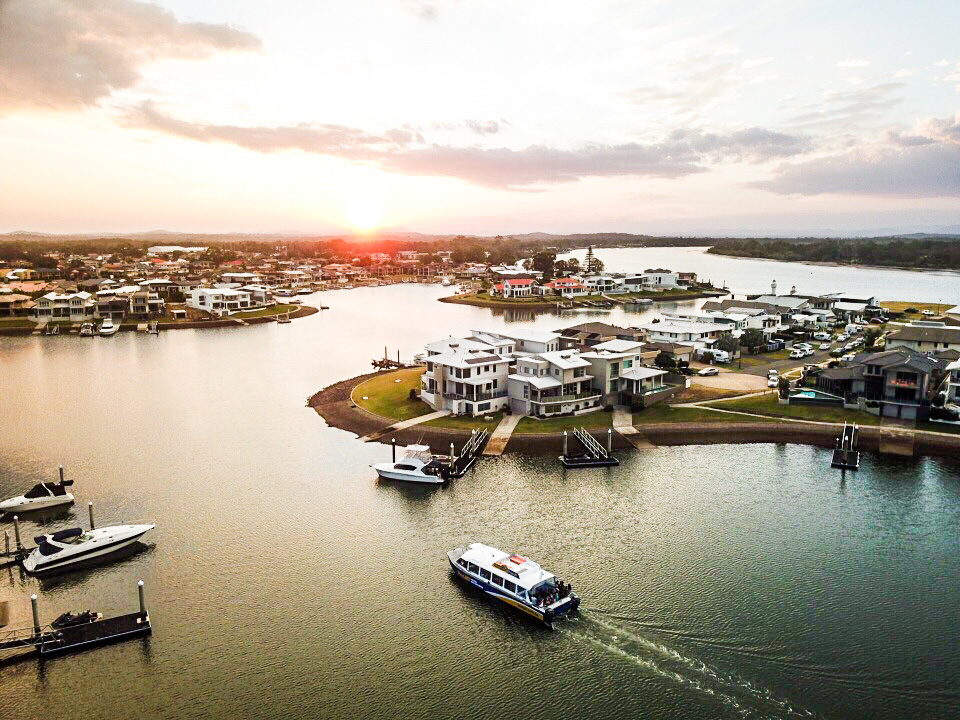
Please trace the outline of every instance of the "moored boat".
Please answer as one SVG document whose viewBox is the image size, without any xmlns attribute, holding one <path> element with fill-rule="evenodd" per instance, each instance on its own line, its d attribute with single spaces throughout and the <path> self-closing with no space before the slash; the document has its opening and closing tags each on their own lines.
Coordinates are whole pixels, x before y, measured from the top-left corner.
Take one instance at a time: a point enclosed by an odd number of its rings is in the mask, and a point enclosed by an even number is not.
<svg viewBox="0 0 960 720">
<path fill-rule="evenodd" d="M 99 334 L 102 336 L 111 336 L 117 332 L 118 328 L 113 322 L 110 318 L 106 318 L 102 323 L 99 329 Z"/>
<path fill-rule="evenodd" d="M 384 479 L 409 482 L 432 484 L 443 484 L 446 480 L 443 471 L 448 467 L 449 463 L 432 455 L 430 447 L 425 445 L 410 445 L 405 447 L 399 460 L 373 465 L 379 476 Z"/>
<path fill-rule="evenodd" d="M 520 555 L 506 553 L 482 543 L 472 543 L 466 548 L 457 548 L 446 553 L 454 575 L 491 597 L 501 601 L 551 626 L 554 620 L 572 613 L 579 607 L 580 599 L 572 590 L 572 586 L 560 580 L 533 561 Z"/>
<path fill-rule="evenodd" d="M 147 532 L 156 526 L 153 524 L 111 526 L 84 531 L 80 528 L 72 528 L 34 537 L 37 546 L 23 561 L 23 570 L 34 574 L 62 568 L 115 552 L 134 543 Z"/>
<path fill-rule="evenodd" d="M 93 323 L 87 322 L 81 325 L 79 332 L 79 336 L 94 336 L 94 327 Z"/>
<path fill-rule="evenodd" d="M 65 480 L 61 478 L 60 482 L 43 482 L 35 485 L 23 495 L 11 498 L 0 502 L 0 513 L 22 513 L 27 511 L 38 510 L 73 503 L 74 495 L 67 491 L 67 487 L 73 485 L 73 480 Z"/>
</svg>

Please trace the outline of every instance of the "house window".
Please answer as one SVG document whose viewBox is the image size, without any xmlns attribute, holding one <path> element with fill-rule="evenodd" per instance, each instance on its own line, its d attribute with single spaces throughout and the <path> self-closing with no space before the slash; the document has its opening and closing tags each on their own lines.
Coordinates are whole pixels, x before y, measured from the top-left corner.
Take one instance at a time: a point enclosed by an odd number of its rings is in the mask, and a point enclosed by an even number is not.
<svg viewBox="0 0 960 720">
<path fill-rule="evenodd" d="M 487 402 L 483 403 L 477 404 L 476 409 L 479 412 L 485 411 L 489 410 L 491 405 L 489 402 Z"/>
</svg>

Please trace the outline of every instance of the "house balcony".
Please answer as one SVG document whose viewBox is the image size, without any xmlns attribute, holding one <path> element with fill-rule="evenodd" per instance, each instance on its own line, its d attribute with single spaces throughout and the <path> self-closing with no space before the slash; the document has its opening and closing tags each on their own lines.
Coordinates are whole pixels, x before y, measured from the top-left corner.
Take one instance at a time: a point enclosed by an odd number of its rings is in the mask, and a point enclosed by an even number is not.
<svg viewBox="0 0 960 720">
<path fill-rule="evenodd" d="M 891 387 L 904 388 L 914 388 L 914 389 L 919 387 L 919 382 L 916 380 L 889 379 L 886 384 Z"/>
<path fill-rule="evenodd" d="M 600 392 L 591 390 L 591 391 L 572 394 L 555 396 L 545 395 L 540 395 L 535 398 L 531 398 L 532 403 L 545 405 L 550 404 L 559 404 L 591 399 L 592 398 L 598 399 L 602 396 Z"/>
<path fill-rule="evenodd" d="M 481 392 L 468 395 L 455 393 L 443 393 L 442 398 L 449 400 L 463 400 L 471 402 L 476 402 L 490 400 L 507 396 L 507 390 L 499 390 L 492 392 Z"/>
</svg>

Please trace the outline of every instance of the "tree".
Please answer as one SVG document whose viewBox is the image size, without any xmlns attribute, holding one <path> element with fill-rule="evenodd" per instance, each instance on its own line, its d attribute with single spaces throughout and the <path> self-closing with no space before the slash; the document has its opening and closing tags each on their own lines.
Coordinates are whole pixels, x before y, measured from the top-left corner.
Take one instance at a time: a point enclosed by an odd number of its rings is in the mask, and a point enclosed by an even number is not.
<svg viewBox="0 0 960 720">
<path fill-rule="evenodd" d="M 864 334 L 864 347 L 869 348 L 874 346 L 882 334 L 881 329 L 872 327 L 866 330 Z"/>
<path fill-rule="evenodd" d="M 555 253 L 550 251 L 540 251 L 533 256 L 532 265 L 533 269 L 542 273 L 542 282 L 548 282 L 553 279 L 556 259 Z"/>
<path fill-rule="evenodd" d="M 674 357 L 665 352 L 660 352 L 655 359 L 656 366 L 662 369 L 671 369 L 676 367 L 677 365 Z"/>
<path fill-rule="evenodd" d="M 593 247 L 591 244 L 588 249 L 583 265 L 584 271 L 588 274 L 598 274 L 602 272 L 604 268 L 604 264 L 597 258 L 593 255 Z"/>
<path fill-rule="evenodd" d="M 778 384 L 778 389 L 780 398 L 785 398 L 789 396 L 790 386 L 790 381 L 784 377 L 780 377 Z"/>
<path fill-rule="evenodd" d="M 764 346 L 766 343 L 766 337 L 760 328 L 747 328 L 739 339 L 739 344 L 744 347 L 751 349 L 751 351 L 756 351 L 756 348 Z"/>
<path fill-rule="evenodd" d="M 739 346 L 738 340 L 731 333 L 725 333 L 718 338 L 714 345 L 714 348 L 720 350 L 733 354 L 735 353 Z"/>
</svg>

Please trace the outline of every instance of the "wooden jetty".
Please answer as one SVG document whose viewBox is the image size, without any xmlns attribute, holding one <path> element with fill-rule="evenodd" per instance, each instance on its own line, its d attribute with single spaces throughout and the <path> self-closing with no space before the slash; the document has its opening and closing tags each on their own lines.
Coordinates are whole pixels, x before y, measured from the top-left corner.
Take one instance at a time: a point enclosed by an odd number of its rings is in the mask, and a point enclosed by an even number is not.
<svg viewBox="0 0 960 720">
<path fill-rule="evenodd" d="M 408 366 L 400 361 L 400 350 L 397 351 L 397 360 L 388 357 L 387 349 L 385 346 L 383 358 L 375 359 L 371 361 L 372 366 L 377 369 L 401 369 Z"/>
<path fill-rule="evenodd" d="M 855 424 L 849 424 L 845 422 L 841 436 L 837 438 L 836 445 L 832 455 L 831 467 L 846 470 L 858 470 L 860 462 L 860 452 L 856 449 L 859 432 L 859 426 Z"/>
<path fill-rule="evenodd" d="M 97 613 L 93 621 L 57 626 L 56 621 L 52 624 L 43 625 L 40 620 L 37 594 L 31 596 L 33 627 L 0 632 L 0 651 L 33 650 L 42 658 L 71 653 L 150 634 L 152 630 L 149 615 L 146 610 L 144 595 L 144 584 L 142 580 L 138 582 L 140 611 L 104 619 Z"/>
<path fill-rule="evenodd" d="M 471 431 L 471 435 L 458 454 L 453 443 L 450 444 L 450 454 L 446 456 L 440 455 L 433 455 L 434 459 L 440 463 L 439 475 L 445 482 L 454 479 L 463 477 L 472 467 L 482 452 L 490 436 L 489 432 L 484 429 L 475 429 Z M 391 446 L 392 462 L 396 463 L 396 438 L 391 438 Z"/>
<path fill-rule="evenodd" d="M 573 429 L 572 435 L 581 447 L 581 452 L 571 452 L 569 446 L 569 438 L 566 430 L 563 435 L 563 454 L 559 458 L 565 468 L 605 467 L 619 465 L 619 460 L 611 454 L 612 450 L 612 429 L 608 427 L 606 447 L 602 446 L 594 437 L 587 432 L 584 427 Z"/>
</svg>

